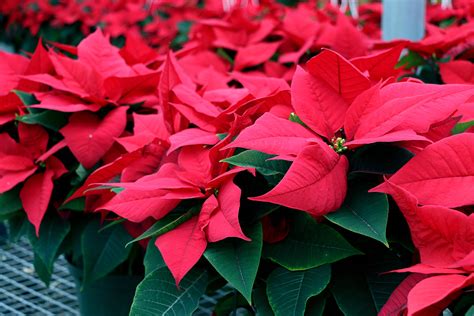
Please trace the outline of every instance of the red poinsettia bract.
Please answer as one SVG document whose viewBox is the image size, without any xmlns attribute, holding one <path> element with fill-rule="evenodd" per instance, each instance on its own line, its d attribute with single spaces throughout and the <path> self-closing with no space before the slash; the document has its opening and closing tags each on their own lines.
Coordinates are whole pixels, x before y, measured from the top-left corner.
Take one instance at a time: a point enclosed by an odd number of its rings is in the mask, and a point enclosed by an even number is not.
<svg viewBox="0 0 474 316">
<path fill-rule="evenodd" d="M 430 85 L 413 82 L 404 82 L 396 83 L 388 77 L 384 83 L 371 84 L 370 76 L 377 78 L 377 66 L 369 67 L 368 76 L 354 65 L 335 52 L 326 50 L 308 62 L 305 70 L 299 67 L 296 71 L 291 86 L 292 102 L 295 112 L 304 123 L 305 127 L 293 122 L 276 117 L 271 114 L 265 114 L 253 125 L 244 130 L 229 147 L 239 147 L 261 151 L 270 154 L 277 155 L 276 159 L 292 160 L 293 164 L 279 184 L 269 192 L 253 200 L 273 203 L 308 212 L 317 216 L 336 210 L 343 202 L 346 191 L 346 173 L 349 167 L 347 159 L 341 152 L 368 144 L 384 142 L 396 142 L 422 148 L 434 140 L 434 128 L 451 117 L 453 113 L 474 94 L 474 89 L 468 85 L 452 85 L 448 86 Z M 390 54 L 371 57 L 380 61 L 386 58 L 396 63 Z M 369 58 L 360 67 L 379 64 L 371 63 Z"/>
<path fill-rule="evenodd" d="M 408 309 L 408 315 L 432 315 L 440 313 L 464 290 L 474 285 L 474 215 L 462 209 L 452 209 L 474 204 L 471 181 L 474 173 L 469 158 L 473 156 L 471 145 L 474 140 L 474 134 L 466 133 L 445 138 L 427 147 L 384 183 L 371 191 L 389 193 L 394 199 L 408 222 L 413 242 L 420 254 L 420 263 L 399 272 L 409 272 L 426 275 L 402 292 L 394 293 L 381 312 L 392 310 L 397 307 Z M 400 302 L 407 302 L 398 306 Z"/>
</svg>

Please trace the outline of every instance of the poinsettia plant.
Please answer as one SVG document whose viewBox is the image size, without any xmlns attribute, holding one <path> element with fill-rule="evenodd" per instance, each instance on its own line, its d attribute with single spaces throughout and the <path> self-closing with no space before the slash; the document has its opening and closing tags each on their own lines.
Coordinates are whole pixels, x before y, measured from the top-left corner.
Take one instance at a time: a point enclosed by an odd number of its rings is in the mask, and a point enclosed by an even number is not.
<svg viewBox="0 0 474 316">
<path fill-rule="evenodd" d="M 138 275 L 142 280 L 135 291 L 130 315 L 192 315 L 205 295 L 215 298 L 214 314 L 227 315 L 237 312 L 261 315 L 401 315 L 436 315 L 444 311 L 462 315 L 472 311 L 474 231 L 472 181 L 472 132 L 474 88 L 469 78 L 469 57 L 439 65 L 443 53 L 464 41 L 462 36 L 453 41 L 445 34 L 416 43 L 401 41 L 381 44 L 369 35 L 380 11 L 371 3 L 362 8 L 359 22 L 329 6 L 317 10 L 315 2 L 302 3 L 293 8 L 263 1 L 260 7 L 234 8 L 221 20 L 222 8 L 207 7 L 187 10 L 189 3 L 173 4 L 162 2 L 168 10 L 182 9 L 172 24 L 184 17 L 192 19 L 192 27 L 176 40 L 178 50 L 152 49 L 140 34 L 127 34 L 123 47 L 112 46 L 110 38 L 117 35 L 107 28 L 95 30 L 76 46 L 41 40 L 30 56 L 0 52 L 0 219 L 7 221 L 12 240 L 26 235 L 33 246 L 37 274 L 48 284 L 56 257 L 62 254 L 82 273 L 82 289 L 111 274 Z M 472 30 L 460 19 L 448 26 L 453 33 Z M 429 70 L 447 84 L 433 80 L 419 69 Z M 205 18 L 194 15 L 195 9 L 212 12 Z M 470 16 L 464 8 L 458 16 Z"/>
</svg>

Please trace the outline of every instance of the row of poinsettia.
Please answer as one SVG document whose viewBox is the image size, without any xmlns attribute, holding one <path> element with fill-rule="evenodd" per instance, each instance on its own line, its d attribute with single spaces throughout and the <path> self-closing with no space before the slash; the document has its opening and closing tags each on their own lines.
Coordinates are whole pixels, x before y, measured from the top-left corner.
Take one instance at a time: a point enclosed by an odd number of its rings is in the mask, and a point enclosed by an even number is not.
<svg viewBox="0 0 474 316">
<path fill-rule="evenodd" d="M 412 273 L 394 292 L 380 313 L 392 316 L 407 307 L 410 315 L 432 315 L 441 310 L 473 284 L 474 221 L 470 209 L 474 198 L 470 190 L 473 171 L 470 161 L 474 137 L 469 132 L 451 136 L 454 127 L 466 129 L 472 119 L 473 85 L 429 85 L 415 79 L 395 80 L 402 73 L 394 68 L 405 44 L 420 52 L 429 49 L 442 53 L 470 51 L 466 38 L 472 28 L 469 23 L 452 30 L 464 30 L 463 38 L 440 34 L 429 43 L 401 44 L 381 52 L 348 60 L 350 50 L 338 49 L 345 56 L 328 49 L 295 69 L 285 67 L 283 56 L 293 54 L 296 63 L 308 47 L 289 44 L 290 36 L 274 42 L 275 25 L 262 22 L 260 27 L 249 26 L 244 40 L 233 35 L 241 14 L 235 10 L 225 22 L 203 21 L 185 49 L 161 56 L 133 37 L 119 50 L 98 30 L 75 47 L 60 45 L 47 49 L 40 43 L 31 58 L 2 53 L 1 120 L 0 192 L 18 194 L 30 222 L 41 237 L 45 214 L 85 198 L 84 210 L 102 213 L 105 220 L 115 214 L 126 220 L 126 227 L 139 241 L 151 237 L 176 281 L 184 290 L 200 279 L 191 271 L 204 255 L 214 268 L 249 301 L 257 273 L 266 281 L 266 294 L 276 314 L 303 314 L 308 299 L 321 293 L 330 281 L 329 264 L 360 253 L 344 239 L 356 244 L 357 239 L 331 227 L 341 227 L 396 248 L 386 235 L 388 206 L 384 195 L 366 191 L 390 193 L 404 216 L 421 258 L 412 260 L 412 268 L 388 268 Z M 237 245 L 252 249 L 239 279 L 225 259 L 225 251 L 232 251 L 232 243 L 221 244 L 230 237 L 245 240 Z M 443 81 L 470 83 L 467 60 L 440 65 Z M 310 278 L 312 289 L 301 299 L 287 296 L 285 278 Z M 341 310 L 349 313 L 353 306 L 343 306 L 348 298 L 338 286 L 339 269 L 335 264 L 331 290 Z M 137 292 L 135 309 L 142 309 L 152 303 L 139 291 L 149 285 L 146 278 Z M 285 268 L 262 272 L 264 258 Z M 64 185 L 66 177 L 81 172 L 85 174 L 77 183 Z M 379 250 L 363 249 L 367 256 L 379 257 Z M 312 217 L 298 217 L 290 208 L 308 213 Z M 263 227 L 263 244 L 257 228 L 259 221 Z M 366 177 L 370 174 L 385 174 L 386 182 L 380 177 Z M 310 45 L 337 47 L 316 42 L 312 38 Z M 281 64 L 270 59 L 278 51 Z M 398 163 L 400 151 L 409 156 Z M 349 23 L 342 29 L 358 31 Z M 460 64 L 464 71 L 449 71 Z M 164 277 L 161 269 L 151 276 Z M 321 286 L 314 280 L 325 276 Z M 322 308 L 313 302 L 307 308 Z M 347 19 L 340 14 L 336 21 Z M 233 59 L 227 52 L 237 53 Z"/>
<path fill-rule="evenodd" d="M 117 1 L 111 4 L 110 1 L 54 1 L 28 0 L 19 2 L 15 0 L 7 0 L 0 2 L 0 22 L 5 31 L 0 37 L 13 42 L 16 49 L 32 50 L 35 46 L 38 36 L 68 44 L 77 44 L 82 37 L 89 34 L 97 27 L 101 27 L 119 43 L 123 43 L 124 37 L 142 37 L 148 43 L 165 52 L 170 42 L 174 49 L 184 44 L 192 46 L 196 44 L 193 40 L 198 40 L 200 45 L 212 45 L 233 50 L 245 49 L 253 52 L 257 51 L 266 56 L 276 52 L 283 55 L 279 58 L 282 63 L 295 61 L 308 50 L 314 51 L 321 47 L 329 47 L 337 51 L 347 58 L 357 57 L 366 54 L 374 44 L 382 46 L 380 25 L 382 9 L 381 1 L 363 1 L 359 6 L 358 20 L 354 20 L 328 5 L 330 0 L 314 0 L 301 2 L 297 0 L 280 1 L 296 7 L 289 8 L 278 1 L 267 0 L 259 1 L 257 6 L 252 2 L 241 1 L 247 5 L 244 10 L 240 10 L 240 1 L 236 1 L 236 9 L 226 15 L 222 0 L 191 1 L 147 0 Z M 439 5 L 430 5 L 427 9 L 427 38 L 413 47 L 418 51 L 429 54 L 436 52 L 442 53 L 463 41 L 472 31 L 465 27 L 458 29 L 459 24 L 470 22 L 474 6 L 473 0 L 456 0 L 453 8 L 443 8 Z M 281 45 L 262 47 L 261 42 L 266 38 Z M 289 51 L 297 51 L 297 54 L 284 54 Z M 360 30 L 356 29 L 352 24 L 359 24 Z M 188 36 L 192 39 L 188 44 Z"/>
</svg>

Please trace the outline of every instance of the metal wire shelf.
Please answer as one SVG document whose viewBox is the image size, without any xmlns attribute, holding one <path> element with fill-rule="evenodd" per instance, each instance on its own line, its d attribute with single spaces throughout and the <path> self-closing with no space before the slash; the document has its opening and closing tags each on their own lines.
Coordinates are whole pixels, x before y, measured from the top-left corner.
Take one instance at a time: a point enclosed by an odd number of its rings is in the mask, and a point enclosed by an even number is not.
<svg viewBox="0 0 474 316">
<path fill-rule="evenodd" d="M 50 286 L 46 287 L 41 280 L 37 278 L 34 271 L 33 263 L 34 256 L 29 245 L 25 240 L 20 240 L 17 244 L 8 243 L 3 237 L 0 241 L 0 315 L 79 315 L 79 308 L 75 292 L 75 284 L 66 267 L 66 261 L 61 257 L 55 264 Z"/>
<path fill-rule="evenodd" d="M 0 315 L 10 315 L 14 316 L 33 315 L 51 316 L 58 315 L 79 315 L 79 306 L 76 295 L 76 291 L 74 281 L 68 271 L 65 258 L 61 257 L 55 262 L 54 271 L 49 288 L 36 276 L 32 262 L 33 262 L 34 256 L 29 243 L 25 240 L 20 240 L 17 244 L 9 243 L 5 238 L 0 235 Z M 199 308 L 194 314 L 194 316 L 206 316 L 211 315 L 218 299 L 228 294 L 230 289 L 226 287 L 221 290 L 217 291 L 213 297 L 205 296 L 201 298 Z"/>
</svg>

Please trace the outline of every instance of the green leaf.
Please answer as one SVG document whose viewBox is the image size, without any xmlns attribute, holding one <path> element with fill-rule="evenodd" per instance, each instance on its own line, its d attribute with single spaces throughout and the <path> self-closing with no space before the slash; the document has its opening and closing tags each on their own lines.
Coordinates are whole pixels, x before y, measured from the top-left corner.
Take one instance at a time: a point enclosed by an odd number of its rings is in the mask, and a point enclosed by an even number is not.
<svg viewBox="0 0 474 316">
<path fill-rule="evenodd" d="M 20 188 L 17 187 L 0 195 L 0 221 L 5 220 L 11 217 L 23 208 L 19 195 Z"/>
<path fill-rule="evenodd" d="M 457 21 L 457 18 L 453 16 L 454 17 L 447 18 L 449 19 L 444 20 L 439 23 L 439 27 L 444 29 L 447 28 L 452 25 Z"/>
<path fill-rule="evenodd" d="M 452 134 L 459 134 L 464 132 L 469 128 L 474 126 L 474 120 L 472 121 L 470 121 L 461 123 L 457 123 L 454 127 L 452 131 Z"/>
<path fill-rule="evenodd" d="M 184 20 L 186 21 L 181 21 L 177 23 L 178 34 L 177 35 L 173 40 L 171 44 L 172 47 L 176 47 L 176 48 L 188 41 L 188 35 L 191 27 L 193 23 L 192 21 L 188 21 Z"/>
<path fill-rule="evenodd" d="M 474 292 L 472 291 L 467 291 L 462 294 L 460 298 L 455 301 L 455 303 L 451 304 L 450 303 L 449 309 L 452 313 L 454 315 L 465 315 L 474 316 Z"/>
<path fill-rule="evenodd" d="M 126 189 L 118 187 L 113 187 L 115 188 L 111 188 L 111 192 L 116 193 L 114 194 L 118 194 Z"/>
<path fill-rule="evenodd" d="M 45 285 L 45 286 L 49 286 L 52 274 L 53 271 L 48 268 L 45 264 L 39 257 L 35 255 L 33 260 L 33 264 L 35 271 L 35 272 L 38 277 Z"/>
<path fill-rule="evenodd" d="M 55 111 L 48 110 L 35 113 L 28 114 L 21 116 L 19 116 L 15 119 L 26 124 L 38 124 L 57 132 L 64 126 L 66 125 L 68 121 L 65 113 Z"/>
<path fill-rule="evenodd" d="M 393 174 L 409 161 L 414 155 L 406 149 L 392 145 L 386 144 L 374 144 L 372 145 L 364 146 L 356 151 L 350 158 L 350 164 L 351 168 L 350 172 L 382 174 Z"/>
<path fill-rule="evenodd" d="M 406 275 L 394 273 L 388 274 L 381 277 L 380 276 L 381 271 L 378 275 L 374 274 L 367 274 L 367 282 L 369 287 L 370 293 L 376 308 L 379 311 L 387 301 L 390 295 L 395 289 L 403 280 Z"/>
<path fill-rule="evenodd" d="M 13 242 L 14 243 L 18 242 L 20 238 L 29 232 L 33 227 L 31 223 L 28 220 L 25 213 L 23 212 L 19 212 L 19 214 L 16 214 L 8 219 L 7 221 L 8 225 L 8 235 L 9 241 Z"/>
<path fill-rule="evenodd" d="M 277 0 L 277 2 L 281 3 L 287 6 L 291 6 L 296 7 L 299 2 L 299 0 Z"/>
<path fill-rule="evenodd" d="M 326 304 L 326 298 L 321 296 L 319 296 L 310 300 L 306 309 L 306 311 L 305 315 L 308 316 L 322 316 L 324 315 L 324 311 Z"/>
<path fill-rule="evenodd" d="M 338 269 L 333 275 L 333 281 L 331 291 L 336 301 L 339 308 L 346 316 L 369 315 L 376 315 L 377 313 L 367 282 L 366 276 L 362 273 L 357 273 L 352 270 L 347 270 Z"/>
<path fill-rule="evenodd" d="M 471 306 L 467 312 L 466 312 L 465 316 L 474 316 L 474 304 L 472 307 Z"/>
<path fill-rule="evenodd" d="M 431 57 L 427 59 L 425 64 L 421 65 L 417 68 L 413 77 L 421 80 L 425 83 L 439 84 L 443 84 L 442 79 L 439 72 L 439 68 L 438 63 L 442 60 L 438 60 L 435 58 Z"/>
<path fill-rule="evenodd" d="M 74 186 L 78 186 L 83 183 L 86 179 L 91 173 L 93 171 L 85 169 L 83 165 L 79 164 L 79 165 L 74 172 L 76 176 L 71 180 L 71 185 Z M 69 193 L 69 196 L 73 194 L 76 190 L 75 189 Z"/>
<path fill-rule="evenodd" d="M 347 195 L 343 204 L 340 209 L 325 216 L 330 221 L 348 230 L 374 239 L 379 241 L 388 247 L 386 233 L 388 218 L 388 209 L 389 207 L 387 198 L 385 194 L 377 193 L 369 193 L 368 190 L 377 184 L 362 178 L 353 180 L 349 182 Z"/>
<path fill-rule="evenodd" d="M 38 101 L 34 96 L 33 94 L 18 90 L 12 90 L 20 99 L 25 106 L 33 105 L 38 103 Z"/>
<path fill-rule="evenodd" d="M 228 133 L 219 133 L 215 135 L 217 136 L 217 138 L 221 141 L 227 137 L 228 135 Z"/>
<path fill-rule="evenodd" d="M 131 239 L 130 235 L 126 232 L 122 225 L 118 225 L 106 230 L 99 232 L 101 227 L 99 221 L 95 220 L 89 223 L 84 230 L 81 240 L 81 245 L 83 257 L 84 275 L 84 284 L 90 283 L 106 275 L 115 269 L 119 265 L 126 260 L 130 252 L 131 248 L 124 247 Z"/>
<path fill-rule="evenodd" d="M 206 258 L 222 277 L 226 280 L 245 297 L 250 304 L 253 285 L 256 277 L 260 261 L 263 241 L 261 225 L 256 225 L 247 233 L 251 240 L 250 242 L 235 238 L 231 238 L 215 243 L 209 244 L 207 249 L 204 254 Z"/>
<path fill-rule="evenodd" d="M 254 307 L 256 311 L 256 316 L 273 316 L 274 314 L 268 301 L 268 299 L 265 288 L 262 287 L 254 289 L 253 293 L 253 297 Z"/>
<path fill-rule="evenodd" d="M 324 224 L 318 223 L 306 213 L 298 212 L 291 224 L 289 235 L 282 241 L 278 243 L 267 245 L 264 250 L 265 256 L 289 270 L 303 270 L 312 268 L 337 261 L 353 255 L 361 254 L 362 253 L 353 247 L 334 229 Z"/>
<path fill-rule="evenodd" d="M 195 206 L 185 213 L 178 211 L 170 213 L 169 215 L 162 219 L 157 222 L 146 231 L 138 237 L 130 241 L 126 246 L 127 248 L 131 244 L 144 239 L 152 237 L 156 237 L 164 234 L 170 231 L 188 220 L 200 211 L 200 206 Z"/>
<path fill-rule="evenodd" d="M 85 208 L 85 198 L 83 197 L 81 197 L 68 202 L 68 203 L 62 205 L 57 209 L 62 210 L 67 210 L 79 212 L 84 212 Z"/>
<path fill-rule="evenodd" d="M 264 217 L 273 213 L 278 210 L 282 208 L 280 205 L 278 205 L 267 203 L 250 201 L 248 200 L 241 204 L 240 212 L 239 216 L 241 219 L 241 223 L 250 225 L 260 221 Z"/>
<path fill-rule="evenodd" d="M 180 283 L 179 288 L 176 286 L 175 281 L 168 269 L 165 267 L 154 271 L 150 274 L 138 285 L 130 313 L 131 316 L 153 316 L 157 315 L 164 316 L 184 316 L 191 315 L 198 307 L 200 297 L 204 294 L 207 284 L 208 275 L 205 270 L 194 268 L 186 275 Z"/>
<path fill-rule="evenodd" d="M 307 127 L 307 125 L 300 119 L 298 115 L 295 114 L 297 113 L 292 112 L 291 114 L 290 112 L 289 121 L 291 121 L 297 123 L 305 127 Z"/>
<path fill-rule="evenodd" d="M 125 220 L 127 219 L 121 218 L 120 219 L 116 219 L 111 221 L 100 228 L 98 232 L 100 233 L 104 230 L 106 230 L 117 225 L 119 225 L 127 221 Z"/>
<path fill-rule="evenodd" d="M 232 57 L 222 48 L 218 48 L 216 51 L 216 54 L 221 57 L 225 60 L 229 62 L 232 66 L 234 63 L 234 61 Z"/>
<path fill-rule="evenodd" d="M 395 67 L 396 68 L 400 68 L 409 69 L 420 66 L 426 63 L 426 60 L 419 54 L 415 52 L 411 51 L 409 51 L 406 55 L 401 58 Z"/>
<path fill-rule="evenodd" d="M 226 162 L 230 164 L 235 166 L 255 168 L 258 172 L 265 176 L 276 175 L 284 175 L 290 167 L 291 163 L 287 161 L 281 160 L 267 160 L 276 156 L 263 153 L 258 151 L 252 150 L 247 150 L 236 155 L 226 159 L 222 160 L 222 162 Z"/>
<path fill-rule="evenodd" d="M 371 301 L 366 304 L 374 304 L 375 310 L 380 311 L 380 310 L 398 285 L 406 278 L 407 274 L 397 273 L 385 273 L 389 271 L 402 268 L 410 264 L 412 257 L 411 253 L 404 254 L 391 249 L 383 248 L 377 244 L 365 258 L 361 258 L 357 264 L 354 262 L 346 262 L 340 267 L 336 267 L 337 269 L 334 274 L 344 276 L 344 270 L 348 273 L 365 276 L 366 282 L 363 282 L 368 286 L 369 294 L 359 295 L 360 300 L 365 297 Z M 357 282 L 357 288 L 363 291 L 367 288 L 364 284 L 359 284 L 363 281 L 359 278 L 353 282 Z"/>
<path fill-rule="evenodd" d="M 40 227 L 39 237 L 33 236 L 30 235 L 30 241 L 32 245 L 35 256 L 34 264 L 38 274 L 44 283 L 49 284 L 55 261 L 59 255 L 59 251 L 60 247 L 70 230 L 70 223 L 61 219 L 59 216 L 46 216 L 43 220 Z"/>
<path fill-rule="evenodd" d="M 331 274 L 331 270 L 329 265 L 325 265 L 304 271 L 291 272 L 283 268 L 278 268 L 273 271 L 268 278 L 267 283 L 267 293 L 270 304 L 276 316 L 285 316 L 289 315 L 296 316 L 303 316 L 306 308 L 306 303 L 310 298 L 319 294 L 326 288 L 330 280 Z"/>
<path fill-rule="evenodd" d="M 244 297 L 234 290 L 232 292 L 219 299 L 217 303 L 213 309 L 213 316 L 226 316 L 233 315 L 231 316 L 244 315 L 251 315 L 253 314 L 247 314 L 245 307 L 248 307 L 248 303 Z"/>
<path fill-rule="evenodd" d="M 155 242 L 156 238 L 149 240 L 147 247 L 144 259 L 145 275 L 146 276 L 158 269 L 165 267 L 166 265 L 158 248 L 156 247 Z"/>
</svg>

